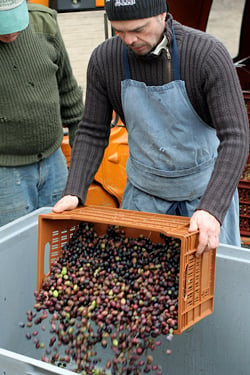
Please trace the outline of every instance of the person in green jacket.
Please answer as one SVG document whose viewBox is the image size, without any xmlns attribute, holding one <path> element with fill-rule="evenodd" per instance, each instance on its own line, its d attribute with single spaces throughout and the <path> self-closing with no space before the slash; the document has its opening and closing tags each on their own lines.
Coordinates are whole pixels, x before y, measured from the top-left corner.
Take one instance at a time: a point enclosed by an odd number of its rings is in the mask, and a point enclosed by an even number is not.
<svg viewBox="0 0 250 375">
<path fill-rule="evenodd" d="M 0 63 L 1 69 L 0 94 L 0 227 L 39 208 L 53 206 L 59 199 L 65 186 L 68 172 L 66 160 L 62 152 L 61 147 L 64 132 L 63 127 L 68 128 L 70 145 L 72 146 L 75 132 L 81 117 L 83 110 L 82 90 L 75 79 L 67 52 L 58 25 L 55 11 L 44 6 L 36 4 L 27 4 L 25 0 L 0 0 Z"/>
</svg>

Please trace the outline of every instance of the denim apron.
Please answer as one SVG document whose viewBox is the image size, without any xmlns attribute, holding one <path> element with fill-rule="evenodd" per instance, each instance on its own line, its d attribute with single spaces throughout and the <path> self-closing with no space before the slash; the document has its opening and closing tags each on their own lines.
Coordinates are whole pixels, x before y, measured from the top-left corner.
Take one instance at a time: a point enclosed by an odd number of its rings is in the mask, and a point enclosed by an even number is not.
<svg viewBox="0 0 250 375">
<path fill-rule="evenodd" d="M 206 124 L 198 115 L 190 103 L 186 90 L 184 81 L 180 80 L 180 74 L 178 52 L 175 37 L 173 37 L 172 52 L 172 57 L 174 80 L 161 86 L 147 86 L 143 83 L 130 79 L 130 73 L 127 47 L 124 48 L 124 68 L 125 78 L 121 83 L 122 104 L 128 133 L 129 155 L 126 167 L 127 175 L 127 184 L 123 195 L 122 208 L 133 210 L 162 213 L 171 215 L 192 216 L 199 202 L 200 198 L 204 193 L 212 173 L 217 155 L 217 150 L 219 143 L 215 130 Z M 238 193 L 236 190 L 232 202 L 221 229 L 220 242 L 240 246 Z"/>
</svg>

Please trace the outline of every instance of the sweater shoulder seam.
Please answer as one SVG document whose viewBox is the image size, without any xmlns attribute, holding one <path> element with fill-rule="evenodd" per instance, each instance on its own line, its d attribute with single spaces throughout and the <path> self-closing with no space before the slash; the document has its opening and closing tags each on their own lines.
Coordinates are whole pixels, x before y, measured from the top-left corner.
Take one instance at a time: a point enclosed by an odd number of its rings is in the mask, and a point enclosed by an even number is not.
<svg viewBox="0 0 250 375">
<path fill-rule="evenodd" d="M 48 35 L 53 37 L 57 35 L 58 30 L 57 19 L 57 15 L 56 11 L 53 10 L 41 5 L 37 4 L 29 4 L 29 13 L 30 25 L 35 33 Z"/>
</svg>

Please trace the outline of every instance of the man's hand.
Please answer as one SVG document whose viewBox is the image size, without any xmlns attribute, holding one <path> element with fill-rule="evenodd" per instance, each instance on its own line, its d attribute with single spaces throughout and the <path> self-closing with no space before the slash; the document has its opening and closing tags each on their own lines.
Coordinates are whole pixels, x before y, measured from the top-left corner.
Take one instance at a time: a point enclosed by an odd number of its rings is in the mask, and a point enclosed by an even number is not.
<svg viewBox="0 0 250 375">
<path fill-rule="evenodd" d="M 61 212 L 75 209 L 78 206 L 79 202 L 79 198 L 76 196 L 70 195 L 66 195 L 57 202 L 53 208 L 52 211 L 56 213 L 61 213 Z"/>
<path fill-rule="evenodd" d="M 197 210 L 192 216 L 190 220 L 189 232 L 191 232 L 199 230 L 199 241 L 196 254 L 198 256 L 202 254 L 203 252 L 211 250 L 217 248 L 219 245 L 220 223 L 214 216 L 207 212 L 202 210 Z"/>
</svg>

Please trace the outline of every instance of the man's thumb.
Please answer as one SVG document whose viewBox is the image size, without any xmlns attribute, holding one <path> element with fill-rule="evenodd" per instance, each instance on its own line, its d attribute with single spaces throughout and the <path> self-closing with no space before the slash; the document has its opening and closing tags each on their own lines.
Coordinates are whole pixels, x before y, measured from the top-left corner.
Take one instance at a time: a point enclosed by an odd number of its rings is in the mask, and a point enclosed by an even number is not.
<svg viewBox="0 0 250 375">
<path fill-rule="evenodd" d="M 196 221 L 191 219 L 190 222 L 189 228 L 188 230 L 189 232 L 193 232 L 198 230 L 198 226 Z"/>
</svg>

